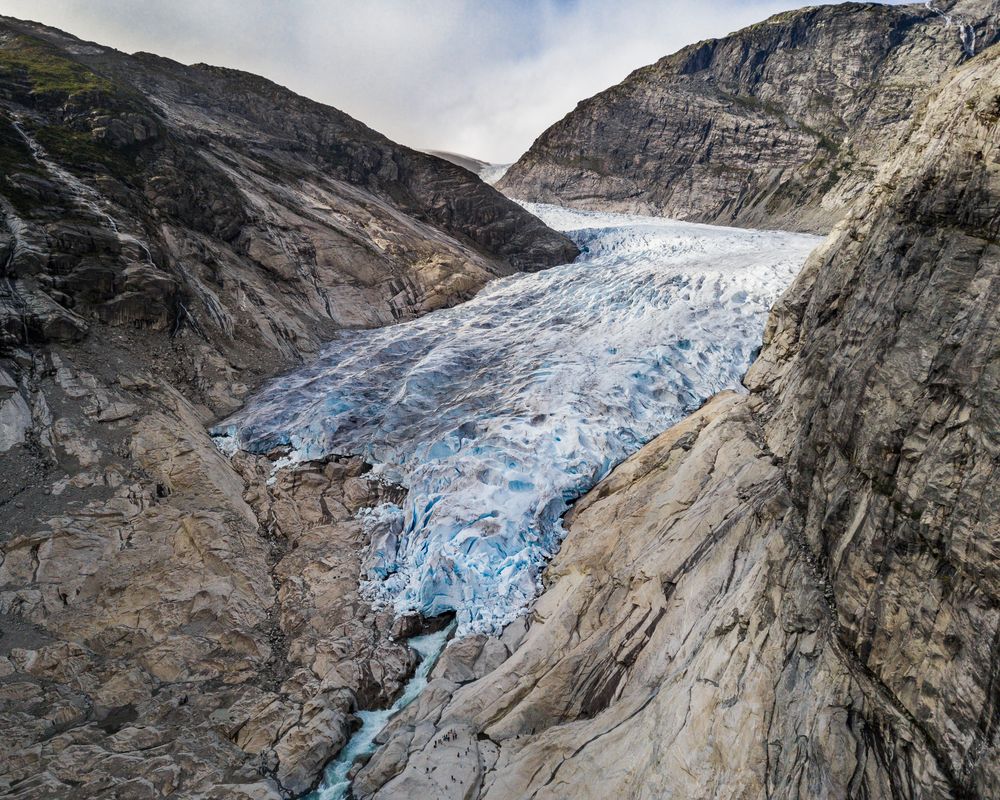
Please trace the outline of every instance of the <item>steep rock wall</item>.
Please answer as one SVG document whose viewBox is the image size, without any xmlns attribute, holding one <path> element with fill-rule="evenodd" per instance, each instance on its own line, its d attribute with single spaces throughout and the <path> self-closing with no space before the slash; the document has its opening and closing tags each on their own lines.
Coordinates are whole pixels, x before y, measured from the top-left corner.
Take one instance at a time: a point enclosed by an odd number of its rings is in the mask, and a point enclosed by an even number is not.
<svg viewBox="0 0 1000 800">
<path fill-rule="evenodd" d="M 996 47 L 969 62 L 934 92 L 907 142 L 817 253 L 772 314 L 762 354 L 748 374 L 749 396 L 723 395 L 649 444 L 583 499 L 568 518 L 569 533 L 531 618 L 497 640 L 466 641 L 446 649 L 423 699 L 382 733 L 384 744 L 355 780 L 357 797 L 399 798 L 427 794 L 440 797 L 995 798 L 1000 781 L 997 736 L 1000 702 L 1000 494 L 998 303 L 1000 285 L 1000 51 Z"/>
<path fill-rule="evenodd" d="M 937 12 L 923 5 L 892 6 L 858 3 L 814 7 L 783 13 L 718 40 L 708 40 L 685 48 L 631 74 L 623 82 L 587 100 L 542 134 L 497 185 L 510 196 L 583 208 L 648 213 L 721 224 L 827 232 L 871 181 L 878 167 L 903 143 L 911 118 L 930 89 L 977 47 L 986 47 L 997 37 L 998 9 L 994 2 L 945 2 Z"/>
</svg>

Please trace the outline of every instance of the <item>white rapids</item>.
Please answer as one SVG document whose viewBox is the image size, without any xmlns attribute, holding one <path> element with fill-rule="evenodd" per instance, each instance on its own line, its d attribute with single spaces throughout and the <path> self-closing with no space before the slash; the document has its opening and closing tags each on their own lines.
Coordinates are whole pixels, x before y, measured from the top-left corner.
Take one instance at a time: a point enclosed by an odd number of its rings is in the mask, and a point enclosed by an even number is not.
<svg viewBox="0 0 1000 800">
<path fill-rule="evenodd" d="M 360 454 L 373 464 L 377 474 L 409 490 L 402 506 L 384 505 L 366 513 L 373 541 L 366 559 L 366 592 L 374 603 L 431 616 L 454 610 L 460 635 L 495 630 L 525 611 L 540 590 L 540 574 L 562 539 L 561 518 L 569 506 L 625 458 L 719 390 L 736 388 L 760 342 L 767 313 L 820 239 L 809 235 L 715 227 L 642 216 L 583 212 L 542 205 L 527 206 L 552 227 L 565 231 L 585 251 L 574 263 L 494 281 L 466 304 L 382 329 L 342 332 L 313 363 L 275 381 L 240 411 L 213 431 L 222 446 L 264 453 L 282 445 L 292 450 L 285 464 L 339 454 Z"/>
<path fill-rule="evenodd" d="M 356 761 L 370 755 L 376 748 L 375 738 L 393 716 L 416 699 L 426 686 L 429 674 L 446 643 L 453 626 L 443 630 L 410 638 L 406 643 L 420 654 L 421 660 L 413 677 L 409 680 L 400 696 L 389 709 L 357 712 L 362 724 L 340 751 L 335 759 L 328 764 L 324 770 L 322 780 L 316 790 L 304 796 L 301 800 L 345 800 L 351 783 L 349 774 Z"/>
</svg>

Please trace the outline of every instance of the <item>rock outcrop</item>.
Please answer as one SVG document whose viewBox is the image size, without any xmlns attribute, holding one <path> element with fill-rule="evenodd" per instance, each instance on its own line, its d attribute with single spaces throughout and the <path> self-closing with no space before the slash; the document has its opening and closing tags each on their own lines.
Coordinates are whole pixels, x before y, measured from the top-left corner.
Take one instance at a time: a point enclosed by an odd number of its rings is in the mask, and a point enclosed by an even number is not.
<svg viewBox="0 0 1000 800">
<path fill-rule="evenodd" d="M 527 625 L 509 629 L 502 638 L 454 644 L 446 650 L 423 697 L 382 732 L 383 745 L 354 782 L 356 797 L 712 798 L 997 798 L 1000 784 L 1000 561 L 1000 244 L 1000 47 L 973 58 L 936 89 L 904 145 L 888 162 L 772 312 L 762 353 L 745 379 L 751 394 L 718 396 L 621 465 L 577 505 L 567 521 L 568 537 L 547 573 L 547 587 Z"/>
<path fill-rule="evenodd" d="M 373 611 L 358 595 L 359 555 L 365 539 L 354 512 L 393 489 L 366 480 L 361 462 L 335 460 L 273 475 L 273 459 L 223 458 L 205 432 L 208 424 L 236 408 L 260 381 L 310 355 L 341 327 L 385 324 L 468 298 L 493 277 L 565 262 L 578 252 L 569 241 L 462 169 L 395 144 L 346 116 L 252 75 L 139 54 L 130 56 L 33 24 L 3 18 L 0 23 L 0 729 L 0 795 L 19 798 L 154 797 L 283 798 L 306 790 L 351 731 L 353 709 L 388 704 L 414 667 L 415 654 L 398 640 L 398 621 Z"/>
<path fill-rule="evenodd" d="M 856 3 L 816 7 L 783 13 L 724 38 L 699 42 L 631 74 L 621 83 L 579 104 L 575 110 L 543 133 L 497 185 L 512 197 L 589 209 L 646 213 L 720 224 L 827 232 L 869 183 L 886 156 L 901 145 L 913 115 L 928 92 L 953 67 L 997 39 L 1000 8 L 994 0 L 953 0 L 935 5 L 888 6 Z"/>
<path fill-rule="evenodd" d="M 0 161 L 3 165 L 5 293 L 0 304 L 0 327 L 7 344 L 83 338 L 90 320 L 161 330 L 190 325 L 208 337 L 232 339 L 237 331 L 258 348 L 284 352 L 286 360 L 307 351 L 334 327 L 383 324 L 468 298 L 491 277 L 565 262 L 575 257 L 574 245 L 516 205 L 453 164 L 398 146 L 335 109 L 314 103 L 254 75 L 199 65 L 191 68 L 149 55 L 128 56 L 39 26 L 7 20 L 0 23 L 0 89 L 4 115 L 0 122 Z"/>
</svg>

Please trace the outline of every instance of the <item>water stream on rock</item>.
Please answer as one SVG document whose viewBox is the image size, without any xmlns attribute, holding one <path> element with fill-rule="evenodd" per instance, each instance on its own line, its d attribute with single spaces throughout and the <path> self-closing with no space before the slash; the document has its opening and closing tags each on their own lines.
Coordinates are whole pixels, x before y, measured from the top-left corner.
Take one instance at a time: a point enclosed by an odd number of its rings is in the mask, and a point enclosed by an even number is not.
<svg viewBox="0 0 1000 800">
<path fill-rule="evenodd" d="M 976 31 L 974 27 L 963 20 L 955 18 L 945 12 L 934 7 L 932 0 L 926 0 L 925 5 L 927 9 L 940 17 L 944 20 L 947 27 L 956 29 L 963 49 L 966 55 L 970 58 L 976 56 Z"/>
<path fill-rule="evenodd" d="M 430 617 L 455 611 L 459 634 L 495 631 L 524 611 L 539 593 L 542 570 L 563 539 L 561 520 L 570 503 L 594 486 L 611 468 L 720 390 L 736 388 L 760 341 L 767 313 L 819 239 L 815 236 L 699 225 L 643 216 L 581 212 L 550 206 L 529 206 L 552 227 L 566 231 L 585 252 L 574 263 L 493 281 L 468 303 L 383 329 L 342 332 L 313 363 L 278 379 L 214 431 L 221 447 L 263 453 L 284 445 L 292 451 L 285 464 L 337 454 L 359 454 L 375 466 L 375 473 L 408 489 L 402 505 L 382 505 L 365 516 L 373 541 L 364 561 L 366 596 L 376 605 Z"/>
<path fill-rule="evenodd" d="M 35 162 L 44 168 L 69 191 L 77 205 L 83 210 L 102 221 L 121 243 L 134 246 L 142 253 L 145 263 L 149 266 L 156 268 L 148 245 L 136 236 L 121 230 L 115 219 L 102 208 L 103 199 L 95 190 L 51 159 L 41 145 L 25 129 L 20 120 L 16 119 L 11 122 L 14 128 L 29 149 Z"/>
<path fill-rule="evenodd" d="M 407 706 L 420 694 L 426 685 L 428 676 L 450 635 L 454 629 L 454 624 L 440 631 L 413 637 L 406 643 L 420 654 L 421 660 L 413 676 L 405 686 L 401 695 L 389 709 L 357 712 L 363 724 L 351 737 L 334 760 L 325 768 L 322 782 L 316 790 L 304 796 L 302 800 L 344 800 L 351 782 L 348 778 L 349 771 L 357 760 L 374 752 L 375 738 L 393 715 Z"/>
</svg>

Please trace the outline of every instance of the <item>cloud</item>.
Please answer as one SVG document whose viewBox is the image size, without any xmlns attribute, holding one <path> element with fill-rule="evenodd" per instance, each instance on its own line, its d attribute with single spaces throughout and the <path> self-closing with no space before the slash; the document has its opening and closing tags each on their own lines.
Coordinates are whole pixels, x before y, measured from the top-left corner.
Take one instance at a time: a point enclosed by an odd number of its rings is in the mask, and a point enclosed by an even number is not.
<svg viewBox="0 0 1000 800">
<path fill-rule="evenodd" d="M 794 0 L 399 0 L 172 0 L 168 2 L 113 0 L 0 0 L 0 13 L 46 22 L 83 38 L 129 51 L 147 50 L 187 63 L 204 61 L 259 73 L 314 99 L 334 105 L 398 141 L 414 147 L 450 150 L 493 161 L 508 162 L 519 156 L 544 129 L 570 111 L 577 102 L 617 82 L 632 70 L 697 40 L 725 34 L 777 12 L 802 5 Z"/>
</svg>

